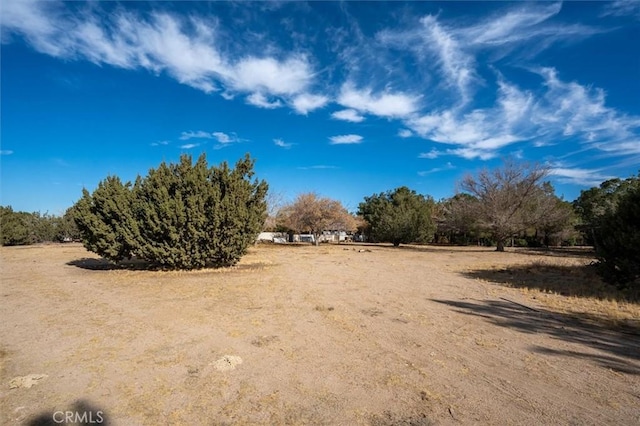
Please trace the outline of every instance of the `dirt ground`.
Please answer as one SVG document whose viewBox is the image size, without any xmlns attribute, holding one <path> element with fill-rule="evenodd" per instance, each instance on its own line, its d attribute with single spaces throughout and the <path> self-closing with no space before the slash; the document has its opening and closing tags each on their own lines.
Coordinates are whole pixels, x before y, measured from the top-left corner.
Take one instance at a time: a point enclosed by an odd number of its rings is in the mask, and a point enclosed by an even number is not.
<svg viewBox="0 0 640 426">
<path fill-rule="evenodd" d="M 623 425 L 640 424 L 640 330 L 638 305 L 554 292 L 554 285 L 580 277 L 578 268 L 591 260 L 579 253 L 494 252 L 492 248 L 400 247 L 349 245 L 310 247 L 257 246 L 234 269 L 172 272 L 111 268 L 78 244 L 1 248 L 0 424 L 50 424 L 55 412 L 80 412 L 111 425 L 301 424 L 442 425 L 454 424 L 521 425 Z"/>
</svg>

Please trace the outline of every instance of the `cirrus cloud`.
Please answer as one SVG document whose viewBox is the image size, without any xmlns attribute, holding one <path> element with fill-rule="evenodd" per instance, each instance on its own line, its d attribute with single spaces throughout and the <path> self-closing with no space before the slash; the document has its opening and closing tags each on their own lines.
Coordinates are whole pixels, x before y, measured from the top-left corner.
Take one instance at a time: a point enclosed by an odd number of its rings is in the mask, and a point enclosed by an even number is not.
<svg viewBox="0 0 640 426">
<path fill-rule="evenodd" d="M 334 145 L 339 144 L 360 144 L 364 138 L 362 136 L 355 134 L 348 134 L 346 135 L 341 135 L 333 136 L 329 138 L 330 144 Z"/>
<path fill-rule="evenodd" d="M 238 59 L 233 55 L 220 49 L 220 36 L 215 19 L 192 16 L 186 18 L 173 13 L 153 11 L 146 14 L 121 9 L 109 16 L 100 13 L 99 8 L 86 7 L 78 14 L 70 14 L 64 3 L 27 0 L 3 3 L 2 25 L 3 43 L 14 33 L 23 36 L 37 51 L 62 59 L 84 59 L 99 65 L 103 64 L 125 69 L 144 69 L 155 74 L 165 73 L 179 82 L 207 93 L 219 91 L 226 100 L 238 92 L 248 94 L 248 102 L 259 107 L 274 108 L 280 101 L 266 102 L 267 97 L 283 97 L 289 99 L 296 110 L 304 113 L 320 106 L 320 97 L 307 93 L 314 80 L 314 70 L 307 56 L 297 52 L 273 55 L 244 55 Z"/>
<path fill-rule="evenodd" d="M 360 114 L 359 112 L 354 109 L 346 109 L 338 111 L 331 114 L 334 119 L 357 123 L 364 121 L 365 117 Z"/>
<path fill-rule="evenodd" d="M 351 83 L 346 83 L 342 88 L 337 100 L 340 105 L 361 112 L 387 118 L 401 118 L 409 116 L 418 110 L 418 104 L 419 96 L 412 96 L 402 93 L 393 93 L 388 91 L 373 94 L 371 89 L 358 89 Z"/>
</svg>

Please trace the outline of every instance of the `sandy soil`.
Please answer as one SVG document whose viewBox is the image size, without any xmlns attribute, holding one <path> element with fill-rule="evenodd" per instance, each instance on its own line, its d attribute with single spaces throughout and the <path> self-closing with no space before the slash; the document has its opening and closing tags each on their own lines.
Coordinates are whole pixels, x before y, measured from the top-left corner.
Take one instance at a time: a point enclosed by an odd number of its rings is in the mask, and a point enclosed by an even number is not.
<svg viewBox="0 0 640 426">
<path fill-rule="evenodd" d="M 474 424 L 553 425 L 640 424 L 640 329 L 633 306 L 625 329 L 606 327 L 592 317 L 571 315 L 542 301 L 547 293 L 510 287 L 479 273 L 511 265 L 528 264 L 540 257 L 553 262 L 556 258 L 519 252 L 495 253 L 491 248 L 395 248 L 378 246 L 255 247 L 237 267 L 220 271 L 168 272 L 109 268 L 78 244 L 1 248 L 0 424 L 46 424 L 56 411 L 82 411 L 116 425 L 297 424 L 366 424 L 379 425 Z M 584 263 L 586 259 L 563 256 L 558 262 Z"/>
</svg>

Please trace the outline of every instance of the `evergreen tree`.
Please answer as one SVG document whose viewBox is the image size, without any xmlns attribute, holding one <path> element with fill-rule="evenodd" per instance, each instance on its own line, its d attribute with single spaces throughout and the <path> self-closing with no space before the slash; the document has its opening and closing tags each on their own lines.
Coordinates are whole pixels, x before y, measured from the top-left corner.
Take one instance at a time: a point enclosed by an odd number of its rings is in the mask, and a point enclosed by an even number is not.
<svg viewBox="0 0 640 426">
<path fill-rule="evenodd" d="M 76 222 L 88 249 L 116 262 L 128 257 L 134 256 L 169 269 L 193 269 L 208 266 L 229 266 L 236 263 L 255 239 L 265 219 L 267 186 L 265 182 L 251 181 L 253 174 L 253 162 L 248 155 L 237 163 L 235 169 L 230 169 L 225 162 L 218 167 L 208 168 L 204 153 L 193 165 L 191 156 L 183 155 L 177 164 L 161 163 L 157 169 L 151 169 L 145 178 L 138 177 L 134 185 L 128 183 L 123 185 L 118 178 L 110 177 L 99 185 L 95 192 L 91 195 L 85 190 L 82 198 L 74 207 Z"/>
<path fill-rule="evenodd" d="M 130 258 L 135 245 L 135 235 L 137 231 L 137 224 L 133 216 L 131 207 L 132 203 L 131 183 L 123 184 L 117 176 L 110 176 L 100 182 L 96 190 L 91 194 L 83 188 L 83 196 L 73 207 L 74 220 L 82 236 L 84 245 L 87 249 L 115 262 Z"/>
<path fill-rule="evenodd" d="M 599 261 L 598 269 L 604 280 L 617 284 L 621 288 L 631 287 L 640 288 L 640 185 L 628 189 L 620 198 L 614 211 L 609 211 L 602 216 L 598 227 L 594 228 L 595 251 Z"/>
<path fill-rule="evenodd" d="M 627 193 L 635 188 L 640 187 L 640 177 L 633 176 L 623 180 L 618 178 L 607 180 L 603 182 L 597 187 L 581 191 L 580 196 L 572 203 L 576 212 L 580 217 L 582 223 L 579 227 L 584 233 L 587 240 L 590 244 L 595 244 L 595 234 L 604 222 L 616 212 L 620 201 Z"/>
<path fill-rule="evenodd" d="M 435 204 L 432 198 L 420 195 L 406 187 L 401 187 L 391 191 L 366 197 L 364 202 L 360 203 L 358 213 L 370 225 L 368 229 L 370 241 L 390 242 L 397 246 L 403 243 L 425 243 L 432 240 L 436 227 L 432 217 Z"/>
<path fill-rule="evenodd" d="M 31 244 L 30 232 L 28 224 L 28 213 L 20 212 L 14 212 L 11 206 L 0 206 L 0 233 L 2 246 L 19 245 Z"/>
</svg>

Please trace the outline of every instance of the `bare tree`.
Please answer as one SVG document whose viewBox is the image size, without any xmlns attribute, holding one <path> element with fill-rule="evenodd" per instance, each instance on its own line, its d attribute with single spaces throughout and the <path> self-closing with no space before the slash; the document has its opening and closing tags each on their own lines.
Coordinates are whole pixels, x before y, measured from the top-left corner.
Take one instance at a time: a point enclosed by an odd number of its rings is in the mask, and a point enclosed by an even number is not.
<svg viewBox="0 0 640 426">
<path fill-rule="evenodd" d="M 277 226 L 277 217 L 280 210 L 285 205 L 283 193 L 269 190 L 266 197 L 267 209 L 267 216 L 263 225 L 263 231 L 272 231 L 276 230 Z"/>
<path fill-rule="evenodd" d="M 507 160 L 502 168 L 495 169 L 491 171 L 484 169 L 475 177 L 468 175 L 461 181 L 461 189 L 475 197 L 478 201 L 472 206 L 482 227 L 488 231 L 497 242 L 497 251 L 504 251 L 504 246 L 507 239 L 541 223 L 543 218 L 553 207 L 555 203 L 550 203 L 542 186 L 542 181 L 548 174 L 548 168 L 535 164 L 517 164 L 511 160 Z"/>
<path fill-rule="evenodd" d="M 355 219 L 342 205 L 339 201 L 320 197 L 314 193 L 307 193 L 305 194 L 300 194 L 293 203 L 283 207 L 279 213 L 279 222 L 283 225 L 297 232 L 308 232 L 314 235 L 315 243 L 317 246 L 319 242 L 319 237 L 324 230 L 329 230 L 352 231 L 358 227 Z"/>
</svg>

